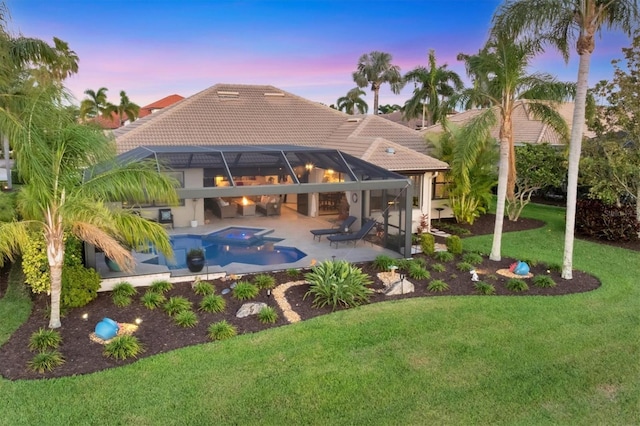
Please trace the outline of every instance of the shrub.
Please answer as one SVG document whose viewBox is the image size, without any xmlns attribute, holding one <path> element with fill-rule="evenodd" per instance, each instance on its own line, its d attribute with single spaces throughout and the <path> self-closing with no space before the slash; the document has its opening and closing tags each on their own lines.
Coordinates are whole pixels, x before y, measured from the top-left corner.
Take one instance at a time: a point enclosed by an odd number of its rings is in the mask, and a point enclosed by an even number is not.
<svg viewBox="0 0 640 426">
<path fill-rule="evenodd" d="M 446 269 L 447 268 L 443 265 L 439 263 L 436 263 L 432 265 L 431 268 L 434 272 L 444 272 Z"/>
<path fill-rule="evenodd" d="M 214 313 L 218 313 L 224 311 L 226 307 L 226 302 L 222 296 L 213 294 L 205 296 L 202 300 L 200 304 L 200 310 L 207 312 Z"/>
<path fill-rule="evenodd" d="M 413 279 L 428 279 L 430 278 L 430 274 L 428 270 L 418 264 L 412 264 L 409 269 L 409 273 L 408 271 L 409 276 Z"/>
<path fill-rule="evenodd" d="M 215 290 L 214 286 L 209 282 L 205 281 L 196 281 L 198 282 L 194 283 L 193 288 L 194 293 L 200 295 L 204 296 L 212 294 L 216 291 Z"/>
<path fill-rule="evenodd" d="M 445 291 L 449 289 L 449 286 L 445 281 L 441 280 L 433 280 L 428 284 L 427 288 L 429 291 L 436 292 L 441 292 Z"/>
<path fill-rule="evenodd" d="M 445 262 L 446 263 L 454 260 L 455 258 L 454 254 L 451 253 L 447 251 L 439 251 L 434 254 L 434 258 L 439 261 L 441 262 Z"/>
<path fill-rule="evenodd" d="M 182 327 L 188 328 L 193 327 L 198 323 L 198 319 L 196 314 L 190 310 L 184 310 L 175 314 L 175 316 L 173 317 L 176 324 Z"/>
<path fill-rule="evenodd" d="M 427 266 L 427 262 L 425 258 L 420 257 L 418 258 L 414 258 L 408 259 L 412 264 L 416 264 L 426 268 Z"/>
<path fill-rule="evenodd" d="M 160 293 L 164 293 L 172 289 L 173 289 L 173 285 L 171 282 L 164 280 L 153 281 L 150 287 L 150 290 L 154 292 Z"/>
<path fill-rule="evenodd" d="M 562 270 L 562 265 L 559 263 L 549 263 L 547 267 L 548 270 L 556 272 L 561 272 Z"/>
<path fill-rule="evenodd" d="M 247 281 L 239 281 L 235 287 L 233 288 L 232 292 L 232 296 L 238 300 L 247 300 L 255 298 L 258 294 L 259 290 L 257 286 Z"/>
<path fill-rule="evenodd" d="M 55 330 L 41 328 L 32 334 L 29 341 L 28 348 L 33 351 L 43 352 L 50 348 L 53 349 L 57 349 L 60 344 L 62 340 L 59 332 Z"/>
<path fill-rule="evenodd" d="M 478 265 L 482 264 L 483 260 L 483 258 L 480 254 L 472 252 L 468 252 L 470 253 L 465 253 L 462 258 L 463 261 L 470 264 L 474 265 Z"/>
<path fill-rule="evenodd" d="M 463 262 L 459 262 L 458 264 L 457 262 L 456 268 L 460 271 L 468 272 L 474 269 L 475 267 L 471 263 Z"/>
<path fill-rule="evenodd" d="M 112 299 L 115 306 L 120 307 L 124 307 L 130 305 L 132 301 L 132 297 L 119 293 L 113 293 L 112 295 Z"/>
<path fill-rule="evenodd" d="M 462 240 L 459 236 L 455 235 L 451 235 L 445 239 L 446 244 L 448 251 L 455 255 L 458 255 L 462 253 L 463 249 L 462 244 Z"/>
<path fill-rule="evenodd" d="M 417 265 L 417 264 L 414 259 L 397 259 L 396 262 L 398 269 L 405 271 L 409 271 L 410 267 L 413 265 Z"/>
<path fill-rule="evenodd" d="M 506 286 L 509 290 L 516 292 L 528 291 L 528 286 L 524 280 L 513 278 L 507 281 Z"/>
<path fill-rule="evenodd" d="M 293 268 L 290 268 L 286 270 L 286 272 L 287 276 L 291 278 L 295 278 L 299 276 L 301 272 L 297 269 Z"/>
<path fill-rule="evenodd" d="M 395 265 L 396 264 L 396 260 L 386 255 L 377 255 L 373 262 L 374 269 L 375 268 L 379 271 L 389 271 L 391 266 Z"/>
<path fill-rule="evenodd" d="M 467 235 L 471 234 L 471 231 L 467 229 L 451 223 L 445 222 L 438 222 L 437 227 L 440 230 L 445 231 L 451 234 L 460 235 Z"/>
<path fill-rule="evenodd" d="M 313 306 L 318 307 L 322 307 L 328 305 L 334 309 L 339 305 L 347 307 L 357 306 L 368 301 L 372 290 L 366 287 L 371 283 L 368 275 L 363 273 L 361 269 L 344 260 L 336 261 L 325 261 L 313 267 L 311 271 L 305 275 L 306 280 L 310 283 L 310 290 L 305 294 L 305 298 L 309 295 L 313 296 Z"/>
<path fill-rule="evenodd" d="M 532 282 L 535 286 L 543 288 L 555 287 L 557 285 L 555 281 L 548 275 L 536 275 L 532 280 Z"/>
<path fill-rule="evenodd" d="M 180 296 L 175 296 L 170 298 L 163 306 L 164 310 L 168 315 L 173 316 L 177 314 L 182 311 L 190 310 L 193 304 L 189 300 L 184 297 Z"/>
<path fill-rule="evenodd" d="M 274 277 L 270 275 L 266 274 L 259 274 L 255 276 L 253 281 L 256 286 L 260 289 L 271 289 L 275 286 L 276 282 Z"/>
<path fill-rule="evenodd" d="M 624 204 L 620 206 L 612 205 L 608 205 L 599 200 L 591 199 L 585 199 L 576 201 L 576 231 L 580 234 L 604 240 L 615 241 L 637 241 L 640 230 L 640 223 L 636 216 L 635 205 L 631 204 Z"/>
<path fill-rule="evenodd" d="M 426 233 L 421 234 L 421 239 L 420 243 L 423 254 L 428 255 L 432 255 L 435 251 L 435 238 L 432 234 Z"/>
<path fill-rule="evenodd" d="M 97 297 L 97 292 L 100 287 L 101 278 L 97 271 L 93 269 L 87 268 L 81 265 L 68 266 L 63 268 L 62 277 L 61 304 L 64 308 L 78 308 L 86 305 Z"/>
<path fill-rule="evenodd" d="M 160 306 L 165 302 L 165 298 L 163 294 L 154 292 L 149 289 L 144 294 L 140 299 L 143 305 L 148 309 L 152 310 Z"/>
<path fill-rule="evenodd" d="M 259 311 L 258 316 L 259 321 L 263 323 L 268 323 L 272 324 L 276 322 L 278 318 L 278 314 L 274 308 L 269 306 L 265 306 Z"/>
<path fill-rule="evenodd" d="M 104 346 L 103 354 L 107 357 L 116 359 L 117 360 L 122 360 L 133 357 L 134 358 L 144 351 L 144 350 L 138 339 L 134 336 L 128 335 L 121 335 L 115 337 Z"/>
<path fill-rule="evenodd" d="M 63 364 L 65 361 L 62 355 L 59 351 L 47 351 L 36 354 L 32 360 L 28 362 L 27 367 L 32 371 L 40 373 L 44 373 L 48 371 L 51 371 L 55 368 Z"/>
<path fill-rule="evenodd" d="M 28 244 L 23 248 L 22 257 L 22 269 L 25 276 L 25 283 L 29 285 L 33 293 L 40 293 L 50 291 L 50 270 L 48 260 L 46 246 L 42 234 L 38 233 L 31 233 Z M 72 235 L 65 233 L 63 239 L 65 246 L 65 251 L 63 267 L 63 275 L 65 268 L 72 266 L 82 266 L 82 245 L 80 241 Z"/>
<path fill-rule="evenodd" d="M 233 337 L 237 334 L 236 328 L 225 320 L 219 322 L 211 324 L 208 328 L 208 337 L 212 340 L 221 340 Z"/>
<path fill-rule="evenodd" d="M 135 295 L 137 294 L 137 290 L 130 283 L 126 282 L 121 282 L 114 286 L 114 287 L 112 291 L 112 295 L 116 295 L 116 294 L 130 297 Z"/>
<path fill-rule="evenodd" d="M 495 287 L 491 284 L 481 281 L 479 281 L 473 284 L 476 291 L 480 294 L 485 295 L 490 295 L 495 294 Z"/>
</svg>

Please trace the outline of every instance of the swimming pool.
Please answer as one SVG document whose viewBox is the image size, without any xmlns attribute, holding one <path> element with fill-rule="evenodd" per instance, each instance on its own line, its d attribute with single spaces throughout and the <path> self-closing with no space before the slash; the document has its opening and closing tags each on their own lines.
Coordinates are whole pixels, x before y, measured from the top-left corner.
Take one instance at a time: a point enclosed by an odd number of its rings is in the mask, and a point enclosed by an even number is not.
<svg viewBox="0 0 640 426">
<path fill-rule="evenodd" d="M 254 228 L 231 227 L 206 235 L 185 234 L 172 236 L 171 241 L 174 252 L 174 263 L 170 262 L 161 254 L 144 262 L 154 264 L 166 265 L 170 270 L 187 268 L 186 255 L 191 248 L 202 248 L 205 252 L 206 263 L 211 266 L 225 266 L 231 263 L 243 263 L 253 265 L 270 265 L 292 263 L 304 258 L 306 254 L 297 248 L 275 245 L 283 239 L 266 236 L 274 230 Z"/>
</svg>

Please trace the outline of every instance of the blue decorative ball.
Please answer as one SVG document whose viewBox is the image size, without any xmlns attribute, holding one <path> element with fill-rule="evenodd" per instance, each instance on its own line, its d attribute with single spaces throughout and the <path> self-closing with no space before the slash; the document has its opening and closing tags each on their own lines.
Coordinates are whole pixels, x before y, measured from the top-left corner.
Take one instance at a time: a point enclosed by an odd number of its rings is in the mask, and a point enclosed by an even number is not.
<svg viewBox="0 0 640 426">
<path fill-rule="evenodd" d="M 108 318 L 103 318 L 100 322 L 96 324 L 95 331 L 95 335 L 99 338 L 104 340 L 108 340 L 116 336 L 119 329 L 118 323 Z"/>
</svg>

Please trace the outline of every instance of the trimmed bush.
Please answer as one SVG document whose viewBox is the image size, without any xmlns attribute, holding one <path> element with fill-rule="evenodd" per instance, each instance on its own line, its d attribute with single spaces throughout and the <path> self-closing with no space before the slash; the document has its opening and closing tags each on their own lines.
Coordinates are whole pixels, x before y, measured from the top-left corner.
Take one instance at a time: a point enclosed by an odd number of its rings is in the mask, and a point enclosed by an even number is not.
<svg viewBox="0 0 640 426">
<path fill-rule="evenodd" d="M 219 340 L 227 339 L 233 337 L 237 334 L 236 328 L 225 320 L 219 322 L 211 324 L 208 328 L 208 335 L 209 339 L 214 341 Z"/>
<path fill-rule="evenodd" d="M 612 205 L 608 205 L 599 200 L 593 199 L 582 199 L 576 201 L 576 232 L 580 234 L 604 240 L 613 241 L 637 241 L 640 230 L 640 223 L 636 216 L 635 205 L 631 204 L 625 204 L 620 206 Z"/>
<path fill-rule="evenodd" d="M 441 292 L 449 290 L 449 286 L 445 281 L 441 280 L 433 280 L 428 284 L 427 288 L 429 291 L 436 292 Z"/>
<path fill-rule="evenodd" d="M 81 265 L 68 266 L 63 268 L 62 277 L 61 304 L 63 308 L 78 308 L 86 305 L 97 297 L 97 292 L 100 288 L 101 277 L 95 269 L 86 268 Z"/>
<path fill-rule="evenodd" d="M 152 282 L 152 283 L 149 289 L 154 292 L 159 293 L 164 293 L 173 289 L 173 285 L 171 282 L 164 280 L 159 280 Z"/>
<path fill-rule="evenodd" d="M 214 286 L 209 282 L 205 281 L 199 281 L 195 283 L 194 282 L 193 289 L 194 293 L 200 295 L 204 296 L 212 294 L 216 291 L 215 290 Z"/>
<path fill-rule="evenodd" d="M 463 248 L 462 244 L 462 240 L 459 236 L 455 235 L 451 235 L 445 239 L 446 244 L 447 248 L 448 251 L 453 254 L 456 255 L 462 254 Z"/>
<path fill-rule="evenodd" d="M 198 322 L 197 315 L 193 311 L 189 310 L 184 310 L 179 312 L 173 317 L 176 324 L 182 327 L 189 328 L 194 327 Z"/>
<path fill-rule="evenodd" d="M 483 258 L 480 254 L 472 252 L 468 252 L 470 253 L 465 253 L 462 258 L 463 261 L 470 264 L 474 265 L 478 265 L 482 264 L 483 260 Z"/>
<path fill-rule="evenodd" d="M 22 269 L 25 276 L 25 283 L 29 285 L 33 293 L 40 293 L 50 291 L 50 268 L 48 262 L 47 251 L 44 239 L 41 233 L 30 233 L 30 237 L 27 245 L 23 247 L 22 258 Z M 63 268 L 63 276 L 65 268 L 73 266 L 82 266 L 82 245 L 80 241 L 71 234 L 65 233 L 63 239 L 65 246 L 65 250 Z"/>
<path fill-rule="evenodd" d="M 477 281 L 479 282 L 474 283 L 474 287 L 477 293 L 484 295 L 490 295 L 495 294 L 495 287 L 491 284 L 481 281 Z"/>
<path fill-rule="evenodd" d="M 532 282 L 535 286 L 543 288 L 547 288 L 554 287 L 557 285 L 555 281 L 548 275 L 538 275 L 534 277 L 533 276 Z"/>
<path fill-rule="evenodd" d="M 138 339 L 134 336 L 128 335 L 121 335 L 115 337 L 104 346 L 103 354 L 107 357 L 116 359 L 117 360 L 123 360 L 131 357 L 135 358 L 144 351 L 144 350 Z"/>
<path fill-rule="evenodd" d="M 232 296 L 238 300 L 249 300 L 254 298 L 258 295 L 259 291 L 257 286 L 247 281 L 238 281 L 236 285 L 232 290 Z"/>
<path fill-rule="evenodd" d="M 453 261 L 455 258 L 454 254 L 447 251 L 439 251 L 434 254 L 434 258 L 440 262 L 442 262 L 447 263 Z"/>
<path fill-rule="evenodd" d="M 269 306 L 264 306 L 258 313 L 258 318 L 260 322 L 272 324 L 276 322 L 278 318 L 278 314 L 274 308 Z"/>
<path fill-rule="evenodd" d="M 527 291 L 529 288 L 525 281 L 524 281 L 520 279 L 512 278 L 507 281 L 506 285 L 507 289 L 512 290 L 510 291 L 518 292 Z"/>
<path fill-rule="evenodd" d="M 169 299 L 163 306 L 166 313 L 171 316 L 174 316 L 180 312 L 186 310 L 190 310 L 193 304 L 187 299 L 181 296 L 174 296 Z"/>
<path fill-rule="evenodd" d="M 259 289 L 271 289 L 275 286 L 276 282 L 274 277 L 270 275 L 266 274 L 259 274 L 254 277 L 253 282 Z"/>
<path fill-rule="evenodd" d="M 200 304 L 200 310 L 211 313 L 218 313 L 224 311 L 226 307 L 226 302 L 222 296 L 214 294 L 206 295 L 202 300 Z"/>
<path fill-rule="evenodd" d="M 61 365 L 65 362 L 64 358 L 59 351 L 47 351 L 45 352 L 41 352 L 35 355 L 33 359 L 29 361 L 27 365 L 30 370 L 39 373 L 44 373 L 52 370 Z"/>
<path fill-rule="evenodd" d="M 428 255 L 432 255 L 435 251 L 435 239 L 434 235 L 427 233 L 423 233 L 422 235 L 421 233 L 420 243 L 423 254 Z"/>
<path fill-rule="evenodd" d="M 310 283 L 310 290 L 305 294 L 305 298 L 310 295 L 314 298 L 312 304 L 316 307 L 331 306 L 334 310 L 340 305 L 347 307 L 353 307 L 368 302 L 372 290 L 366 287 L 371 283 L 368 275 L 363 273 L 361 269 L 344 260 L 338 260 L 334 261 L 325 261 L 313 267 L 311 271 L 305 275 L 306 280 Z"/>
<path fill-rule="evenodd" d="M 113 295 L 112 293 L 112 300 L 115 306 L 120 307 L 124 307 L 129 306 L 132 302 L 132 297 L 122 294 L 118 293 L 114 293 Z"/>
<path fill-rule="evenodd" d="M 166 300 L 163 294 L 152 291 L 149 288 L 140 299 L 142 304 L 148 309 L 152 310 L 161 306 Z"/>
<path fill-rule="evenodd" d="M 40 328 L 41 329 L 31 334 L 28 346 L 29 350 L 34 351 L 43 352 L 49 349 L 57 349 L 59 346 L 62 340 L 60 333 L 56 330 Z"/>
</svg>

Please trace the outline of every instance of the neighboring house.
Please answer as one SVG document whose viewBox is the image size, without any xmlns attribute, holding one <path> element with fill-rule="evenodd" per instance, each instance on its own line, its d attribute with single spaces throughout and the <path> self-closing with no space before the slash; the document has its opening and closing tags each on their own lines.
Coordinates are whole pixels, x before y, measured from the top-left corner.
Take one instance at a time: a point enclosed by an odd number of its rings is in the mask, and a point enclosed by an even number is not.
<svg viewBox="0 0 640 426">
<path fill-rule="evenodd" d="M 145 106 L 141 107 L 139 112 L 138 119 L 144 118 L 145 117 L 162 109 L 172 105 L 184 99 L 184 97 L 177 94 L 173 94 Z"/>
<path fill-rule="evenodd" d="M 292 208 L 308 216 L 322 215 L 329 202 L 336 206 L 336 195 L 345 195 L 349 205 L 349 213 L 361 218 L 374 217 L 384 223 L 386 234 L 406 235 L 398 251 L 404 250 L 412 232 L 423 214 L 438 217 L 431 205 L 433 179 L 440 172 L 448 169 L 448 165 L 430 156 L 424 138 L 418 132 L 373 115 L 358 116 L 348 115 L 268 85 L 244 85 L 218 84 L 114 131 L 118 152 L 122 161 L 133 161 L 144 158 L 159 158 L 171 166 L 182 184 L 179 194 L 184 201 L 182 206 L 172 207 L 175 226 L 189 226 L 191 219 L 203 223 L 205 205 L 220 197 L 259 196 L 277 193 Z M 410 220 L 413 230 L 405 226 Z"/>
</svg>

